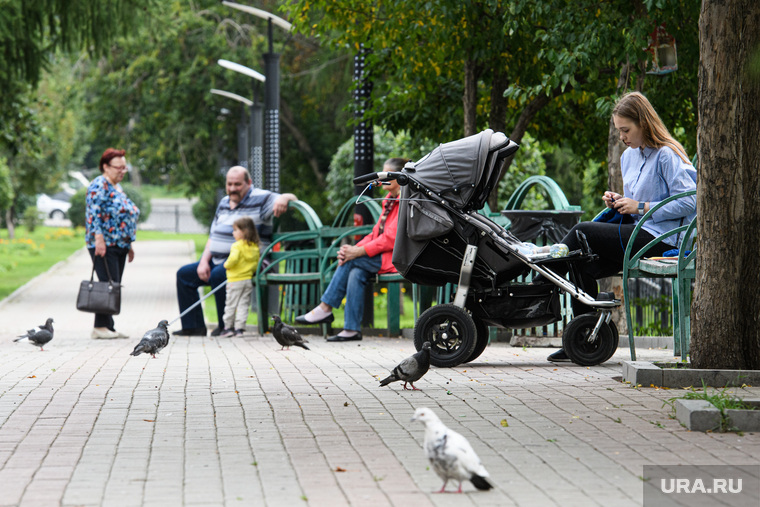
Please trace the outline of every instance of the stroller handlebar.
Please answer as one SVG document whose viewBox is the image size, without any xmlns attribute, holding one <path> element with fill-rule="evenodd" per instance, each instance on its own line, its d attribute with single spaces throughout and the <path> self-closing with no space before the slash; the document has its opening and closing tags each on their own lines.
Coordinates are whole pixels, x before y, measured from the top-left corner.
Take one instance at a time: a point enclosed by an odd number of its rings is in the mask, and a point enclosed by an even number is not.
<svg viewBox="0 0 760 507">
<path fill-rule="evenodd" d="M 384 172 L 374 172 L 359 176 L 353 179 L 353 183 L 356 185 L 361 185 L 375 180 L 384 181 L 396 180 L 402 186 L 408 184 L 408 177 L 405 173 L 386 171 Z"/>
</svg>

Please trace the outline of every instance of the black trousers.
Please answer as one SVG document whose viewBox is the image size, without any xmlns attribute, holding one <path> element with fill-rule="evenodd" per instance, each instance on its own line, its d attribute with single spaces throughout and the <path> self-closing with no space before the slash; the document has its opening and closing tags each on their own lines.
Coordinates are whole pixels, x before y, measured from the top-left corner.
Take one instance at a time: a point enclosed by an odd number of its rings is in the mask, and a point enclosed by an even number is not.
<svg viewBox="0 0 760 507">
<path fill-rule="evenodd" d="M 598 293 L 598 285 L 596 280 L 618 274 L 622 271 L 624 254 L 636 224 L 616 224 L 597 222 L 581 222 L 571 229 L 561 242 L 567 245 L 570 251 L 581 249 L 581 244 L 577 237 L 576 231 L 580 231 L 585 235 L 589 246 L 594 254 L 599 255 L 596 261 L 576 263 L 581 278 L 576 283 L 581 289 L 594 298 Z M 649 233 L 642 229 L 638 234 L 634 242 L 633 249 L 634 254 L 655 238 Z M 662 242 L 648 250 L 648 256 L 659 256 L 673 247 Z M 573 306 L 574 316 L 594 311 L 589 307 L 573 299 Z M 568 271 L 567 267 L 562 268 L 558 265 L 553 270 L 562 275 Z"/>
<path fill-rule="evenodd" d="M 88 252 L 93 260 L 95 270 L 100 281 L 107 281 L 109 271 L 113 282 L 121 282 L 129 249 L 113 246 L 107 246 L 105 257 L 95 256 L 95 248 L 88 248 Z M 98 328 L 106 328 L 114 332 L 114 321 L 112 315 L 102 314 L 95 314 L 93 327 Z M 106 269 L 106 263 L 108 266 L 108 273 Z"/>
</svg>

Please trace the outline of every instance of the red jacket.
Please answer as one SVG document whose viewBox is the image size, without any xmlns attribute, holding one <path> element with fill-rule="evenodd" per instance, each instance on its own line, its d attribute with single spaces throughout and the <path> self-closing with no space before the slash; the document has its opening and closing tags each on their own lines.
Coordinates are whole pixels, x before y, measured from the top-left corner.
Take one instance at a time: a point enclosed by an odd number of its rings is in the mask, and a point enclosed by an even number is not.
<svg viewBox="0 0 760 507">
<path fill-rule="evenodd" d="M 396 270 L 392 263 L 392 256 L 398 224 L 398 215 L 399 211 L 398 198 L 392 198 L 390 192 L 383 201 L 383 209 L 385 209 L 385 205 L 388 200 L 396 200 L 385 222 L 383 233 L 379 234 L 380 220 L 375 225 L 372 232 L 357 243 L 357 246 L 364 246 L 367 256 L 372 257 L 382 253 L 382 262 L 379 274 L 391 273 L 395 273 Z"/>
</svg>

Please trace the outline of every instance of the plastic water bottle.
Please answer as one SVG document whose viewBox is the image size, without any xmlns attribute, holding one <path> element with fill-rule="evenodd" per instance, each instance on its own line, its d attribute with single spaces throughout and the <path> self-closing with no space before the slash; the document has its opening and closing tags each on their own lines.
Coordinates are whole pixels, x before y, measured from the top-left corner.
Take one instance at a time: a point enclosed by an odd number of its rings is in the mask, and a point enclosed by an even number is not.
<svg viewBox="0 0 760 507">
<path fill-rule="evenodd" d="M 550 256 L 553 258 L 558 258 L 567 256 L 569 253 L 569 249 L 566 244 L 558 243 L 550 246 Z"/>
</svg>

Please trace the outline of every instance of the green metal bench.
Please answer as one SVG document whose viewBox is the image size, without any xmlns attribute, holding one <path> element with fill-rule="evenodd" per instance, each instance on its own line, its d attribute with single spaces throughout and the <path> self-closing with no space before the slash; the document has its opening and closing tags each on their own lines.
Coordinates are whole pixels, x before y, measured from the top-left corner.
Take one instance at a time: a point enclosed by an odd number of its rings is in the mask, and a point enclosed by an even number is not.
<svg viewBox="0 0 760 507">
<path fill-rule="evenodd" d="M 663 234 L 651 241 L 635 254 L 631 252 L 635 238 L 646 221 L 662 206 L 674 200 L 696 194 L 696 189 L 669 197 L 659 203 L 647 212 L 636 225 L 625 250 L 623 266 L 623 285 L 631 360 L 636 359 L 630 297 L 628 290 L 628 279 L 633 278 L 674 278 L 672 301 L 674 344 L 674 355 L 680 355 L 682 359 L 686 358 L 689 350 L 690 332 L 690 304 L 691 282 L 696 277 L 696 251 L 693 247 L 696 228 L 696 216 L 690 224 L 685 224 Z M 684 232 L 684 236 L 678 245 L 679 254 L 676 259 L 646 259 L 647 250 L 667 238 Z M 688 250 L 692 250 L 686 257 L 682 254 Z"/>
</svg>

